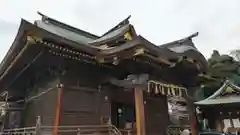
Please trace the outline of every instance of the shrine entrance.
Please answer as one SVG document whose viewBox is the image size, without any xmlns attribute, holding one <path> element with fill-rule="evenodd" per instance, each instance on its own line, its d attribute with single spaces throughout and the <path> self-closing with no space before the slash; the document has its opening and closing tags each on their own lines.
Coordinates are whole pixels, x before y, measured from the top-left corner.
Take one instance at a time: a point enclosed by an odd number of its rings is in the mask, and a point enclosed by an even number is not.
<svg viewBox="0 0 240 135">
<path fill-rule="evenodd" d="M 135 107 L 133 104 L 122 103 L 120 102 L 112 102 L 111 105 L 111 118 L 112 124 L 114 124 L 117 128 L 122 129 L 134 129 L 137 127 L 135 126 L 136 122 Z"/>
<path fill-rule="evenodd" d="M 187 89 L 183 87 L 171 84 L 162 83 L 157 81 L 149 80 L 148 83 L 147 92 L 143 89 L 135 89 L 135 96 L 136 114 L 137 118 L 136 123 L 138 131 L 139 129 L 138 133 L 143 133 L 140 135 L 151 134 L 166 134 L 167 131 L 164 130 L 164 131 L 157 127 L 162 127 L 163 129 L 167 129 L 168 125 L 170 122 L 168 111 L 168 106 L 167 97 L 179 97 L 183 98 L 188 99 Z M 145 131 L 141 130 L 144 129 Z"/>
<path fill-rule="evenodd" d="M 121 129 L 122 128 L 126 129 L 126 127 L 133 129 L 135 128 L 134 123 L 136 117 L 136 125 L 137 135 L 145 135 L 149 134 L 154 135 L 162 134 L 162 135 L 166 134 L 170 121 L 168 111 L 168 102 L 167 98 L 169 97 L 186 99 L 186 102 L 190 101 L 190 99 L 187 92 L 187 88 L 179 86 L 172 84 L 163 83 L 161 82 L 148 79 L 148 75 L 141 74 L 139 75 L 132 75 L 131 74 L 132 78 L 128 77 L 128 79 L 124 80 L 119 80 L 115 79 L 114 82 L 112 79 L 112 84 L 132 90 L 130 93 L 126 94 L 116 94 L 117 91 L 114 92 L 115 97 L 113 99 L 117 100 L 117 97 L 121 97 L 125 100 L 118 100 L 119 102 L 113 102 L 111 110 L 112 114 L 112 121 L 114 125 Z M 190 109 L 192 110 L 190 116 L 192 127 L 195 127 L 194 110 L 188 106 L 188 113 Z M 126 100 L 130 99 L 130 98 L 134 99 L 133 103 Z M 126 103 L 132 103 L 131 105 Z M 135 116 L 134 114 L 135 111 Z M 190 128 L 193 129 L 195 128 Z"/>
</svg>

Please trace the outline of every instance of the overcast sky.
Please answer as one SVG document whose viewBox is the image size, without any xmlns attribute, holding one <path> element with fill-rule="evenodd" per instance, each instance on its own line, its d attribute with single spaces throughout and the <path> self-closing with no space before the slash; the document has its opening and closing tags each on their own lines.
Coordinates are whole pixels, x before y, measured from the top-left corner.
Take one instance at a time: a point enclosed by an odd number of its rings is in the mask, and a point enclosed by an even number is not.
<svg viewBox="0 0 240 135">
<path fill-rule="evenodd" d="M 58 20 L 95 34 L 101 35 L 120 21 L 130 15 L 132 15 L 130 22 L 134 25 L 137 32 L 155 44 L 161 44 L 185 37 L 195 32 L 199 32 L 199 36 L 194 39 L 194 41 L 198 49 L 207 57 L 209 57 L 213 49 L 217 49 L 222 53 L 229 53 L 230 50 L 236 49 L 240 49 L 240 0 L 0 0 L 0 38 L 1 42 L 0 59 L 2 59 L 11 45 L 19 26 L 20 17 L 32 22 L 41 17 L 35 12 L 39 11 Z"/>
</svg>

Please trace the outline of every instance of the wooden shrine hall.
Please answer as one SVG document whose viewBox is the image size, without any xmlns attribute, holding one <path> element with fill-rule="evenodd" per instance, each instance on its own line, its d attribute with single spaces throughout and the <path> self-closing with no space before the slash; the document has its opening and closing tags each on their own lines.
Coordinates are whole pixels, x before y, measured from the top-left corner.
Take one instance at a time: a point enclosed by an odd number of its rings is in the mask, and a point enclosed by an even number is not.
<svg viewBox="0 0 240 135">
<path fill-rule="evenodd" d="M 98 125 L 102 125 L 111 124 L 115 126 L 118 132 L 113 132 L 116 134 L 125 134 L 125 131 L 129 131 L 133 134 L 142 135 L 165 135 L 169 120 L 167 102 L 167 96 L 180 96 L 187 97 L 199 85 L 200 75 L 205 73 L 207 69 L 207 63 L 204 57 L 197 49 L 191 39 L 196 37 L 198 33 L 189 36 L 185 38 L 161 45 L 155 45 L 140 35 L 136 34 L 134 27 L 129 21 L 129 17 L 125 19 L 104 34 L 100 36 L 72 27 L 40 13 L 39 14 L 42 18 L 32 23 L 22 19 L 17 35 L 12 45 L 0 65 L 0 86 L 1 92 L 8 93 L 2 102 L 6 102 L 4 108 L 7 112 L 2 115 L 3 119 L 1 121 L 3 132 L 12 129 L 28 127 L 36 126 L 36 117 L 40 118 L 37 123 L 41 122 L 40 126 L 49 126 L 53 129 L 47 132 L 55 135 L 60 134 L 67 134 L 60 131 L 59 127 L 64 126 L 68 126 Z M 99 133 L 104 131 L 89 131 L 88 134 Z M 78 131 L 82 131 L 80 127 Z"/>
<path fill-rule="evenodd" d="M 234 132 L 239 131 L 240 125 L 240 120 L 239 122 L 240 114 L 239 106 L 240 104 L 240 87 L 235 85 L 230 81 L 226 80 L 222 87 L 217 90 L 214 94 L 207 98 L 203 100 L 194 103 L 198 106 L 198 107 L 201 113 L 200 114 L 202 119 L 200 120 L 204 120 L 207 122 L 203 123 L 206 125 L 202 125 L 203 130 L 207 130 L 212 129 L 216 130 L 220 132 Z"/>
</svg>

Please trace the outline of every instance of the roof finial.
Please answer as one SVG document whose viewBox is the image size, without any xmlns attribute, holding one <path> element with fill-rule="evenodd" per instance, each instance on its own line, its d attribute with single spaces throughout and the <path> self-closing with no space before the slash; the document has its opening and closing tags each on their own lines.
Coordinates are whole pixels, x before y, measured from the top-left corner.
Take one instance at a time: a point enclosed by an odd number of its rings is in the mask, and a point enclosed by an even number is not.
<svg viewBox="0 0 240 135">
<path fill-rule="evenodd" d="M 191 38 L 198 36 L 199 32 L 197 32 L 193 33 L 193 34 L 188 37 Z"/>
<path fill-rule="evenodd" d="M 184 42 L 188 40 L 193 40 L 191 39 L 197 36 L 198 36 L 199 32 L 195 32 L 197 33 L 194 33 L 189 36 L 184 38 L 174 42 L 179 42 L 180 43 Z"/>
<path fill-rule="evenodd" d="M 104 36 L 117 29 L 120 27 L 122 27 L 124 25 L 129 24 L 129 20 L 131 16 L 130 14 L 129 16 L 119 23 L 114 27 L 102 35 L 103 36 Z"/>
<path fill-rule="evenodd" d="M 49 17 L 45 15 L 38 11 L 36 12 L 43 18 L 40 20 L 44 21 L 48 19 Z"/>
</svg>

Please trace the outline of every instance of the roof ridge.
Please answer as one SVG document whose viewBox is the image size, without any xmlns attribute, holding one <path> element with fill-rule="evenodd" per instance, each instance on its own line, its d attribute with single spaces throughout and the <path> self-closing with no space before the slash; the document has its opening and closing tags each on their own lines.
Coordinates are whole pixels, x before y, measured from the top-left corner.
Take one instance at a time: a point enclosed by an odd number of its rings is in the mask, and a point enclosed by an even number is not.
<svg viewBox="0 0 240 135">
<path fill-rule="evenodd" d="M 177 44 L 180 44 L 186 42 L 187 40 L 191 40 L 193 38 L 198 36 L 199 32 L 196 32 L 184 38 L 182 38 L 178 40 L 177 40 L 167 43 L 159 45 L 158 44 L 159 47 L 166 46 L 166 45 L 169 46 Z"/>
<path fill-rule="evenodd" d="M 95 38 L 99 38 L 100 37 L 96 35 L 80 29 L 69 25 L 59 21 L 47 16 L 47 15 L 42 14 L 41 12 L 37 11 L 37 12 L 42 18 L 41 20 L 52 24 L 65 29 L 69 30 L 73 32 L 79 33 L 80 35 L 80 33 L 85 35 L 86 36 Z"/>
</svg>

